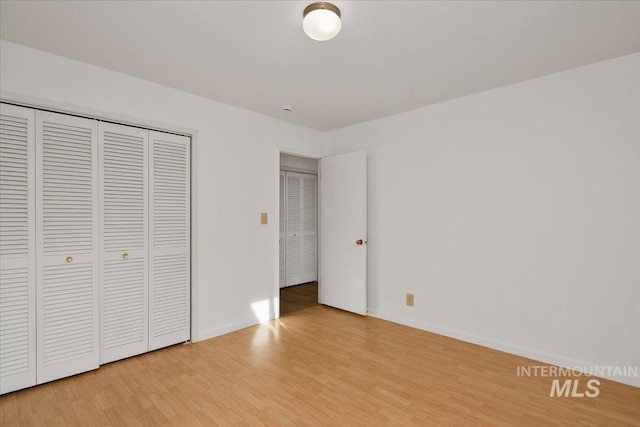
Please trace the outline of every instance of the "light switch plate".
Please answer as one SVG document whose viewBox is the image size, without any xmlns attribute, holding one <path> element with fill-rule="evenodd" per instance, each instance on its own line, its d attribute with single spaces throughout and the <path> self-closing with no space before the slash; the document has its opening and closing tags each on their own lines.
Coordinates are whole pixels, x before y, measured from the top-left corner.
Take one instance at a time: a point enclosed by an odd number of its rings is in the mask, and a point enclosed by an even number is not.
<svg viewBox="0 0 640 427">
<path fill-rule="evenodd" d="M 264 225 L 268 223 L 268 214 L 266 212 L 262 212 L 261 215 L 261 220 L 260 220 L 262 225 Z"/>
</svg>

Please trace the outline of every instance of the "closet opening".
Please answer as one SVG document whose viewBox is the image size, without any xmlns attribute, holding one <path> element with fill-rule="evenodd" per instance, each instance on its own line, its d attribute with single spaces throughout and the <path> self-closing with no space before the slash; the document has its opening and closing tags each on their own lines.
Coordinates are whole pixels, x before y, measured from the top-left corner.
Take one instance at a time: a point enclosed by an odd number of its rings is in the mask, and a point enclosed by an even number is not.
<svg viewBox="0 0 640 427">
<path fill-rule="evenodd" d="M 279 243 L 279 289 L 280 315 L 284 316 L 318 304 L 318 243 L 319 239 L 318 228 L 318 159 L 280 153 Z"/>
</svg>

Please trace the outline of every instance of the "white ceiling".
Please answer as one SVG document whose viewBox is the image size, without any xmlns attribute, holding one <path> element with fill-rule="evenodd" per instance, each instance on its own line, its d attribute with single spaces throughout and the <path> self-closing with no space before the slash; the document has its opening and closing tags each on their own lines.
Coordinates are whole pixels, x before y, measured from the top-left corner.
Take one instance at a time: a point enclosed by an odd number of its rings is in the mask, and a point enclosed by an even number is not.
<svg viewBox="0 0 640 427">
<path fill-rule="evenodd" d="M 576 2 L 530 1 L 333 1 L 342 10 L 343 30 L 333 41 L 315 42 L 301 31 L 302 10 L 313 1 L 161 1 L 1 1 L 0 6 L 0 38 L 96 65 L 319 130 L 329 130 L 393 114 L 622 55 L 640 51 L 640 1 L 580 1 Z M 279 111 L 283 103 L 294 106 L 291 114 Z"/>
</svg>

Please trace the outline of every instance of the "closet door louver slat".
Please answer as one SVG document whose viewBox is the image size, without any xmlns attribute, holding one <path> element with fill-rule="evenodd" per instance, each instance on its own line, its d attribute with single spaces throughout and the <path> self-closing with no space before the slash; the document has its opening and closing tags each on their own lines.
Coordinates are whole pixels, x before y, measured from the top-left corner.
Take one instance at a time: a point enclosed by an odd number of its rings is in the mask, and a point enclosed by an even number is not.
<svg viewBox="0 0 640 427">
<path fill-rule="evenodd" d="M 149 349 L 151 350 L 190 340 L 190 163 L 190 139 L 186 137 L 151 131 L 150 136 L 150 267 Z"/>
<path fill-rule="evenodd" d="M 102 236 L 100 304 L 101 308 L 100 363 L 104 364 L 148 351 L 148 254 L 147 239 L 148 211 L 147 206 L 148 130 L 106 123 L 99 123 L 101 223 Z"/>
<path fill-rule="evenodd" d="M 36 117 L 37 182 L 36 187 L 37 209 L 36 227 L 37 266 L 37 382 L 41 383 L 97 368 L 99 360 L 98 331 L 98 277 L 99 271 L 98 222 L 97 121 L 38 111 Z"/>
<path fill-rule="evenodd" d="M 33 162 L 35 146 L 34 124 L 35 114 L 33 110 L 0 103 L 0 395 L 36 384 L 35 262 L 35 179 Z"/>
</svg>

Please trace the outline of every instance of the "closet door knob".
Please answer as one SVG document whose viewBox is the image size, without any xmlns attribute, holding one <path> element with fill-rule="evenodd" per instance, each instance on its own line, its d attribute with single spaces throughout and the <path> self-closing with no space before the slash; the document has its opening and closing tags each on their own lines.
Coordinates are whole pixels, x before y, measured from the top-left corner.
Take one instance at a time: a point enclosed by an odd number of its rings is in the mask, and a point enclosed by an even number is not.
<svg viewBox="0 0 640 427">
<path fill-rule="evenodd" d="M 128 259 L 128 253 L 126 252 L 124 252 L 122 256 L 124 260 L 125 259 Z"/>
<path fill-rule="evenodd" d="M 356 242 L 357 245 L 363 245 L 363 243 L 364 243 L 362 239 L 358 239 Z"/>
<path fill-rule="evenodd" d="M 69 263 L 71 263 L 73 261 L 73 257 L 69 256 L 66 258 L 66 262 Z"/>
</svg>

